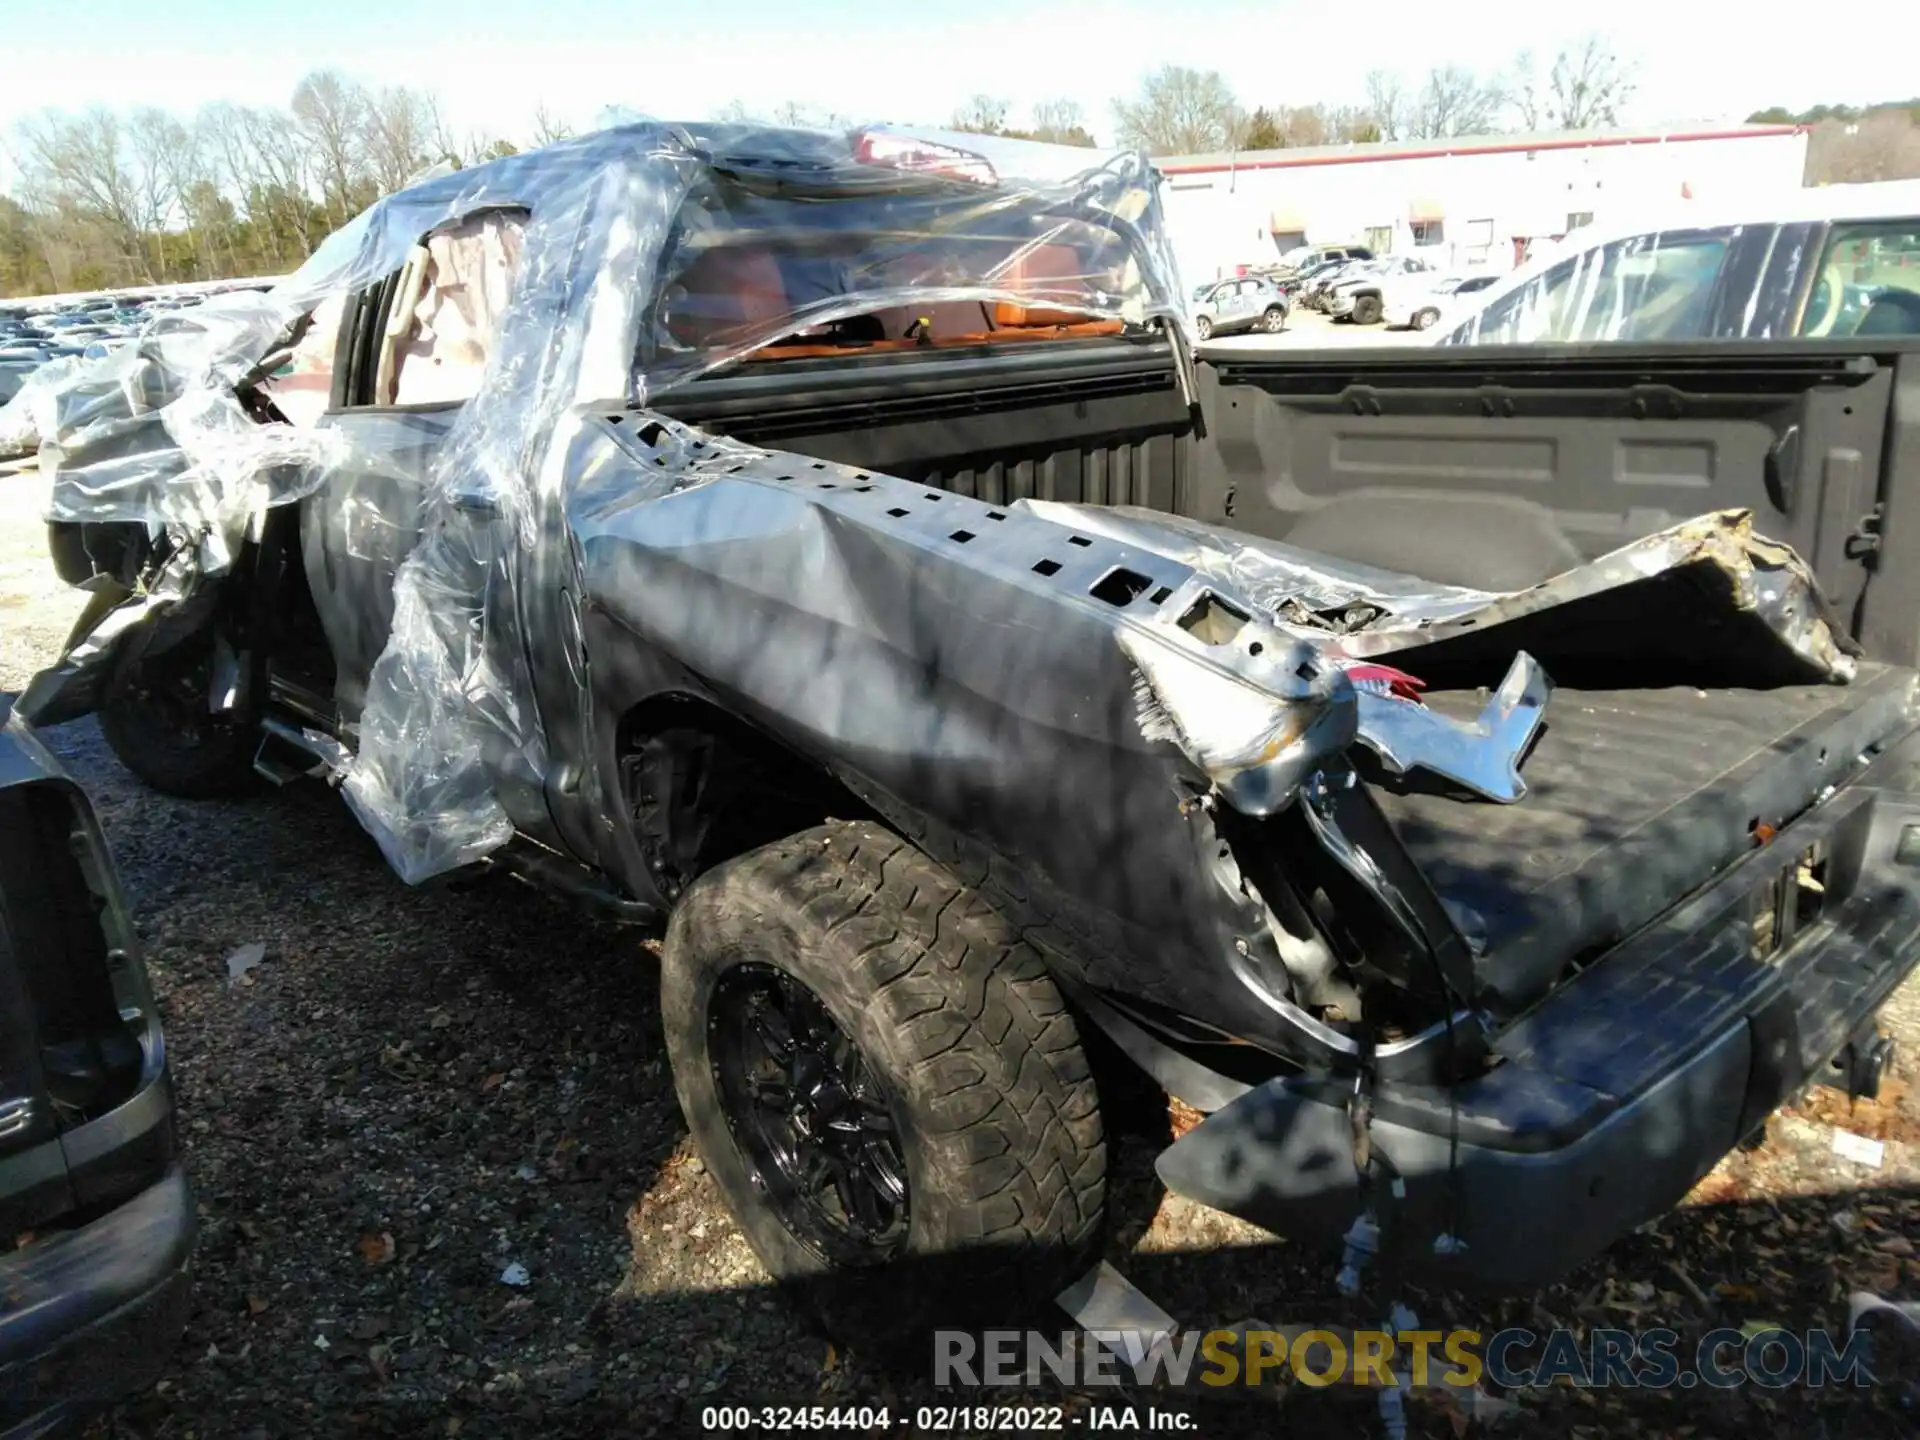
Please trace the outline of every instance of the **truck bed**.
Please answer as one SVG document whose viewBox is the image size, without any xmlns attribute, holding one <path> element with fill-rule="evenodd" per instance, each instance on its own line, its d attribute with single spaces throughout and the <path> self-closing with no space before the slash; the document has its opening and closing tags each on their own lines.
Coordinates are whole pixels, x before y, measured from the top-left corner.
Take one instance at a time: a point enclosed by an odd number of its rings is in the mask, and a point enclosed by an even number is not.
<svg viewBox="0 0 1920 1440">
<path fill-rule="evenodd" d="M 1760 842 L 1760 825 L 1778 828 L 1851 770 L 1860 754 L 1900 730 L 1915 677 L 1905 668 L 1866 663 L 1852 683 L 1751 689 L 1556 690 L 1547 709 L 1547 723 L 1521 768 L 1529 793 L 1515 805 L 1489 804 L 1420 787 L 1417 774 L 1404 781 L 1374 780 L 1375 797 L 1410 853 L 1451 911 L 1484 941 L 1487 971 L 1499 992 L 1518 1005 L 1544 993 L 1567 968 L 1626 938 Z M 1440 692 L 1427 697 L 1435 709 L 1470 720 L 1484 701 L 1474 692 Z"/>
</svg>

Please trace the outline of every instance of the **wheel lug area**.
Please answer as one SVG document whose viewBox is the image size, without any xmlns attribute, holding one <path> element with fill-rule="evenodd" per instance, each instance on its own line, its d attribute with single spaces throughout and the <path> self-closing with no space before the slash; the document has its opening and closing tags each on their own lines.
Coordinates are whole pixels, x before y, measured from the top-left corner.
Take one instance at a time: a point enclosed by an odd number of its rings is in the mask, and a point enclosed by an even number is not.
<svg viewBox="0 0 1920 1440">
<path fill-rule="evenodd" d="M 898 1176 L 904 1165 L 888 1127 L 869 1124 L 874 1082 L 863 1058 L 818 999 L 768 967 L 742 966 L 734 989 L 723 984 L 716 995 L 715 1078 L 727 1103 L 729 1127 L 759 1191 L 780 1206 L 782 1223 L 820 1254 L 851 1251 L 864 1257 L 896 1247 L 907 1230 L 907 1196 Z"/>
</svg>

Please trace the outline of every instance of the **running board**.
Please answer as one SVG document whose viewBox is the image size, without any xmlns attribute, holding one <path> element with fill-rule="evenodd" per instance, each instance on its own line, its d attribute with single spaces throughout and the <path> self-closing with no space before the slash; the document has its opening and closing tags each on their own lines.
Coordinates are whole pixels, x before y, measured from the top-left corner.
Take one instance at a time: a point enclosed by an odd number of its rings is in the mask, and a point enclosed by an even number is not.
<svg viewBox="0 0 1920 1440">
<path fill-rule="evenodd" d="M 326 779 L 333 770 L 333 758 L 326 741 L 310 737 L 300 730 L 279 720 L 269 718 L 261 722 L 262 738 L 254 760 L 253 770 L 279 788 L 301 779 L 312 778 Z"/>
<path fill-rule="evenodd" d="M 537 844 L 522 839 L 482 859 L 479 866 L 508 875 L 558 897 L 584 911 L 618 923 L 656 928 L 665 924 L 666 912 L 658 906 L 631 898 L 617 889 L 605 875 Z"/>
</svg>

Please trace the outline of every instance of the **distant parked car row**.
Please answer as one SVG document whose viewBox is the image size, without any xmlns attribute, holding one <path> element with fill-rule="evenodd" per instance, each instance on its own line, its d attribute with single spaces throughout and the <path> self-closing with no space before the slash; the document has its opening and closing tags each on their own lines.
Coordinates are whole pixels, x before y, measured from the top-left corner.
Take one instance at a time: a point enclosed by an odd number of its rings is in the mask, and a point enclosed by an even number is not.
<svg viewBox="0 0 1920 1440">
<path fill-rule="evenodd" d="M 57 305 L 31 301 L 0 305 L 0 405 L 13 398 L 33 371 L 48 361 L 73 356 L 100 357 L 132 341 L 141 326 L 156 315 L 198 305 L 203 297 L 197 294 L 175 296 L 131 297 L 98 297 Z"/>
<path fill-rule="evenodd" d="M 1541 244 L 1515 271 L 1444 274 L 1416 255 L 1375 257 L 1359 246 L 1315 246 L 1289 251 L 1275 268 L 1202 287 L 1196 298 L 1196 326 L 1202 338 L 1235 330 L 1279 330 L 1297 308 L 1318 310 L 1337 320 L 1429 331 L 1437 345 L 1589 344 L 1798 338 L 1883 340 L 1920 337 L 1920 180 L 1815 187 L 1710 206 L 1694 203 L 1580 227 L 1555 244 Z"/>
<path fill-rule="evenodd" d="M 1420 255 L 1376 256 L 1361 246 L 1324 246 L 1290 252 L 1276 271 L 1247 274 L 1198 286 L 1193 295 L 1195 330 L 1201 340 L 1243 332 L 1279 333 L 1296 307 L 1317 310 L 1338 321 L 1426 330 L 1468 308 L 1465 298 L 1495 284 L 1500 277 L 1491 273 L 1445 274 Z"/>
<path fill-rule="evenodd" d="M 1300 272 L 1310 267 L 1331 263 L 1342 263 L 1350 261 L 1365 261 L 1377 258 L 1377 252 L 1366 246 L 1354 244 L 1319 244 L 1292 248 L 1281 256 L 1277 273 L 1283 278 Z"/>
</svg>

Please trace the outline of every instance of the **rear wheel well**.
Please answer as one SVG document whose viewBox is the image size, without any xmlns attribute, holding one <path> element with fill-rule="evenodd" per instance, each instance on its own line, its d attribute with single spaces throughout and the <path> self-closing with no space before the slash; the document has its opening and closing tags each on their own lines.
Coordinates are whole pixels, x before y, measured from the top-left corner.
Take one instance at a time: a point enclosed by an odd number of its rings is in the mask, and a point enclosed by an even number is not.
<svg viewBox="0 0 1920 1440">
<path fill-rule="evenodd" d="M 625 712 L 617 733 L 618 777 L 622 807 L 641 858 L 662 898 L 671 905 L 695 878 L 723 862 L 829 820 L 876 820 L 872 810 L 825 768 L 766 731 L 695 695 L 654 696 Z"/>
</svg>

